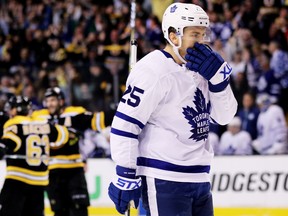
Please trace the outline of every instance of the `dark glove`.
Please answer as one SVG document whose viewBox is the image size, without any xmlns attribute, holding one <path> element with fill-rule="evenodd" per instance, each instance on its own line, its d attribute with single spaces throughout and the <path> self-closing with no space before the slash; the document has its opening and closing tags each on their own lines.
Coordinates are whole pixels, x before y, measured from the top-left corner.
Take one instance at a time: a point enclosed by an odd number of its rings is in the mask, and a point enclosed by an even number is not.
<svg viewBox="0 0 288 216">
<path fill-rule="evenodd" d="M 4 157 L 6 153 L 7 149 L 5 144 L 1 143 L 0 144 L 0 159 L 1 161 Z"/>
<path fill-rule="evenodd" d="M 141 195 L 141 178 L 137 178 L 135 175 L 135 170 L 119 166 L 117 166 L 116 169 L 117 177 L 115 181 L 111 182 L 108 189 L 108 193 L 110 198 L 114 203 L 118 212 L 123 215 L 128 208 L 129 203 L 131 203 L 132 207 L 137 208 L 139 204 L 139 200 Z"/>
<path fill-rule="evenodd" d="M 188 48 L 185 57 L 187 61 L 186 66 L 189 70 L 195 71 L 199 73 L 201 75 L 213 85 L 217 85 L 225 81 L 231 75 L 232 69 L 223 59 L 218 53 L 213 51 L 208 45 L 196 43 L 195 44 L 193 48 Z M 229 84 L 227 82 L 227 84 L 225 87 Z"/>
</svg>

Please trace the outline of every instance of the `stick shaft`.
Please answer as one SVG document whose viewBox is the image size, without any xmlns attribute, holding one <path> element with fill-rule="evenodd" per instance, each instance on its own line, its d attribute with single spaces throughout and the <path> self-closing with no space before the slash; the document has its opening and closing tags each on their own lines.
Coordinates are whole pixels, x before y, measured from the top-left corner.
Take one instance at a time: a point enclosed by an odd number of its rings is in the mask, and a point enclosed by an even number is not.
<svg viewBox="0 0 288 216">
<path fill-rule="evenodd" d="M 48 156 L 36 157 L 29 157 L 25 155 L 6 155 L 5 154 L 4 159 L 33 159 L 46 160 L 50 158 Z"/>
<path fill-rule="evenodd" d="M 131 9 L 130 24 L 131 30 L 130 47 L 130 51 L 129 68 L 129 72 L 131 72 L 132 68 L 133 68 L 137 61 L 137 41 L 135 37 L 135 28 L 136 10 L 136 0 L 131 0 Z M 125 212 L 125 216 L 130 216 L 130 203 L 128 203 L 128 207 L 126 211 Z"/>
<path fill-rule="evenodd" d="M 130 216 L 130 202 L 128 205 L 128 208 L 125 212 L 125 216 Z"/>
<path fill-rule="evenodd" d="M 130 73 L 137 60 L 137 41 L 135 37 L 135 28 L 136 10 L 136 2 L 137 1 L 133 0 L 131 2 L 131 6 L 130 23 L 131 30 L 130 45 L 130 51 L 129 68 Z"/>
</svg>

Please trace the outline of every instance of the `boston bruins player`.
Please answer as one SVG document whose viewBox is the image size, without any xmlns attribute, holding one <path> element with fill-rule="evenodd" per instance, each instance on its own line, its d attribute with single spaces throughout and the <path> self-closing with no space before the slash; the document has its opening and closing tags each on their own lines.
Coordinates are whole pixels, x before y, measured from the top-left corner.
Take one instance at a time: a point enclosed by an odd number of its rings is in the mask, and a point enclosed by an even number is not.
<svg viewBox="0 0 288 216">
<path fill-rule="evenodd" d="M 83 168 L 84 164 L 79 151 L 79 140 L 82 132 L 89 128 L 99 132 L 106 127 L 105 126 L 110 122 L 104 119 L 104 112 L 94 113 L 86 111 L 83 107 L 65 106 L 65 99 L 64 94 L 59 87 L 54 87 L 52 88 L 48 88 L 45 93 L 45 100 L 44 102 L 47 108 L 34 112 L 33 115 L 44 117 L 50 122 L 66 126 L 74 129 L 74 134 L 70 137 L 67 145 L 63 146 L 63 148 L 51 151 L 51 159 L 49 162 L 49 168 L 50 172 L 49 177 L 48 195 L 52 209 L 56 215 L 64 215 L 83 216 L 88 215 L 87 207 L 89 206 L 89 198 L 86 181 Z"/>
<path fill-rule="evenodd" d="M 55 148 L 59 148 L 68 141 L 68 131 L 66 127 L 51 124 L 45 119 L 29 117 L 30 107 L 30 102 L 26 97 L 18 96 L 12 96 L 6 104 L 6 109 L 9 114 L 10 118 L 4 125 L 3 135 L 0 141 L 0 157 L 2 158 L 6 153 L 7 172 L 5 181 L 0 196 L 0 216 L 22 216 L 27 215 L 40 216 L 44 216 L 44 189 L 48 182 L 48 170 L 49 150 Z"/>
</svg>

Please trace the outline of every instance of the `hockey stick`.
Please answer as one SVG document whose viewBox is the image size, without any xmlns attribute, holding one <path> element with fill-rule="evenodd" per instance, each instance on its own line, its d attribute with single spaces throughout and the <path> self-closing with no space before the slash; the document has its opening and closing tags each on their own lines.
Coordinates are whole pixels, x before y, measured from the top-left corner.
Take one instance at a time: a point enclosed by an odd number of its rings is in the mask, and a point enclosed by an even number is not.
<svg viewBox="0 0 288 216">
<path fill-rule="evenodd" d="M 130 43 L 130 48 L 129 65 L 129 72 L 131 72 L 133 68 L 137 61 L 137 41 L 135 37 L 135 28 L 136 10 L 136 0 L 131 0 L 131 6 L 130 23 L 131 30 Z M 125 212 L 125 216 L 130 216 L 130 210 L 131 202 L 134 202 L 132 201 L 131 200 L 129 204 L 128 202 L 128 207 L 126 211 Z"/>
<path fill-rule="evenodd" d="M 131 6 L 130 23 L 131 30 L 130 43 L 130 48 L 129 65 L 129 71 L 130 73 L 137 60 L 137 41 L 135 37 L 135 28 L 136 10 L 136 0 L 132 0 L 131 2 Z"/>
<path fill-rule="evenodd" d="M 49 160 L 49 157 L 48 156 L 34 157 L 30 157 L 23 155 L 6 155 L 5 154 L 4 159 L 34 159 L 45 160 Z"/>
<path fill-rule="evenodd" d="M 58 161 L 75 161 L 80 160 L 80 158 L 78 159 L 66 159 L 56 158 L 50 157 L 46 155 L 44 155 L 40 157 L 31 157 L 23 155 L 6 155 L 2 158 L 5 159 L 25 159 L 23 160 L 29 159 L 33 159 L 45 161 L 43 160 L 50 160 L 50 161 L 54 159 L 54 160 L 56 159 Z"/>
<path fill-rule="evenodd" d="M 125 216 L 130 216 L 130 206 L 131 204 L 129 202 L 127 210 L 125 212 Z"/>
</svg>

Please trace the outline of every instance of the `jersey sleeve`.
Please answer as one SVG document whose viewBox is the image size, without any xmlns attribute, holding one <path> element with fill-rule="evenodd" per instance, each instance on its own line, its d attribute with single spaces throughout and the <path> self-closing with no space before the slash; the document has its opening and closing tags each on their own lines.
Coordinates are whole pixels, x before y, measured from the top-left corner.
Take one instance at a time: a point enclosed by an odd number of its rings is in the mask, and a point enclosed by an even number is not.
<svg viewBox="0 0 288 216">
<path fill-rule="evenodd" d="M 17 135 L 18 127 L 17 125 L 13 125 L 6 128 L 4 125 L 3 135 L 0 142 L 4 144 L 5 145 L 7 149 L 7 153 L 9 154 L 10 153 L 15 152 L 20 148 L 22 143 L 21 138 Z"/>
<path fill-rule="evenodd" d="M 69 133 L 67 128 L 63 126 L 59 125 L 55 125 L 50 124 L 51 131 L 49 135 L 50 147 L 51 149 L 55 149 L 60 148 L 68 142 L 69 138 Z"/>
<path fill-rule="evenodd" d="M 139 135 L 155 109 L 159 103 L 164 97 L 163 89 L 160 82 L 158 80 L 157 76 L 153 76 L 152 72 L 149 68 L 144 66 L 140 67 L 136 63 L 135 69 L 129 76 L 126 85 L 126 90 L 121 99 L 113 120 L 111 130 L 111 136 L 110 138 L 112 159 L 120 166 L 136 169 L 136 159 L 138 155 L 138 141 Z"/>
<path fill-rule="evenodd" d="M 84 131 L 87 129 L 91 129 L 95 131 L 100 132 L 108 125 L 111 125 L 111 119 L 109 124 L 109 119 L 108 114 L 103 112 L 104 111 L 98 112 L 94 112 L 94 113 L 87 111 L 84 112 L 72 118 L 72 127 L 83 132 Z"/>
<path fill-rule="evenodd" d="M 231 88 L 229 84 L 223 91 L 219 92 L 213 92 L 209 91 L 209 95 L 211 103 L 211 118 L 219 124 L 221 125 L 225 125 L 229 123 L 235 115 L 237 110 L 237 102 L 235 98 Z"/>
</svg>

